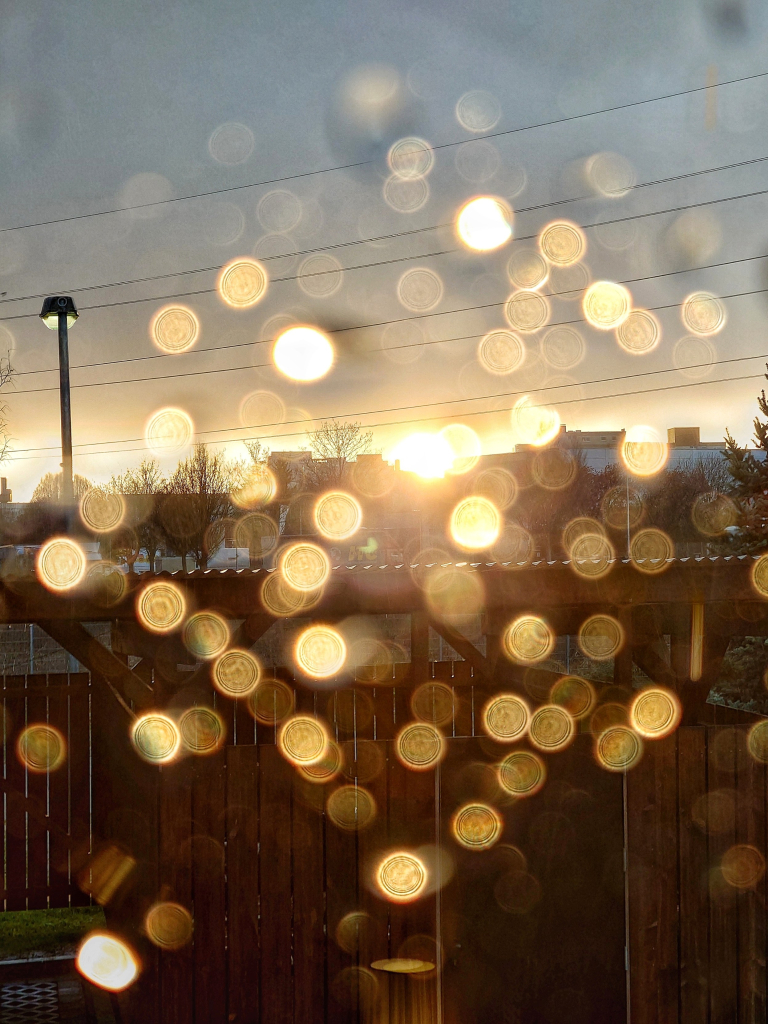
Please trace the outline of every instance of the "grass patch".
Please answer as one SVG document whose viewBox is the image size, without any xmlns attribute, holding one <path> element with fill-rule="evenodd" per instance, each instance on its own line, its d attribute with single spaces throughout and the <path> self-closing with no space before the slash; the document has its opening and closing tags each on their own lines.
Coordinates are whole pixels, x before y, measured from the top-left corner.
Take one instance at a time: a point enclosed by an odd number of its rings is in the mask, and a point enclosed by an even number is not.
<svg viewBox="0 0 768 1024">
<path fill-rule="evenodd" d="M 97 906 L 60 909 L 21 911 L 0 912 L 0 959 L 21 959 L 27 957 L 61 955 L 74 950 L 84 934 L 93 929 L 105 925 L 103 910 Z"/>
</svg>

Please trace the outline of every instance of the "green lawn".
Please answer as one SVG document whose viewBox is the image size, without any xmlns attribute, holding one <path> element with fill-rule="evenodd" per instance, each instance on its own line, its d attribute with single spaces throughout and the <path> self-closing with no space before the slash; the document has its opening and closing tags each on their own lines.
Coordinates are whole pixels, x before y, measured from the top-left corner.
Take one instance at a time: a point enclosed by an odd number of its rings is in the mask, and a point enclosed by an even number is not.
<svg viewBox="0 0 768 1024">
<path fill-rule="evenodd" d="M 0 960 L 23 958 L 36 955 L 60 955 L 74 951 L 83 935 L 94 928 L 104 927 L 105 921 L 103 911 L 100 907 L 82 907 L 66 909 L 0 912 Z"/>
</svg>

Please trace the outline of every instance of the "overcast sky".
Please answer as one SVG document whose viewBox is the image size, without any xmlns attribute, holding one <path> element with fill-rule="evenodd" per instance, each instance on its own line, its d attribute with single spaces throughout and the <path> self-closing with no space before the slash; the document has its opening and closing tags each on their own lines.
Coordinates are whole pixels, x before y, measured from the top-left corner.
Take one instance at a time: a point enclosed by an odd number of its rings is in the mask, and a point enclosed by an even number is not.
<svg viewBox="0 0 768 1024">
<path fill-rule="evenodd" d="M 18 373 L 7 407 L 16 456 L 2 467 L 17 500 L 26 500 L 42 473 L 58 468 L 59 418 L 56 336 L 38 321 L 39 294 L 72 293 L 83 314 L 70 336 L 72 366 L 116 362 L 72 371 L 73 384 L 174 375 L 166 379 L 73 389 L 74 444 L 104 442 L 99 456 L 75 449 L 75 470 L 99 481 L 141 460 L 146 419 L 163 405 L 183 408 L 205 440 L 219 439 L 239 455 L 252 392 L 273 391 L 283 401 L 289 425 L 265 427 L 260 436 L 275 451 L 305 444 L 303 417 L 342 415 L 369 423 L 385 455 L 407 433 L 461 419 L 480 433 L 486 452 L 512 448 L 509 411 L 519 392 L 568 384 L 536 395 L 553 403 L 569 428 L 699 425 L 704 439 L 720 440 L 726 427 L 746 442 L 759 388 L 760 360 L 714 363 L 705 379 L 751 375 L 750 379 L 611 398 L 616 393 L 691 383 L 691 372 L 674 368 L 687 354 L 719 361 L 766 353 L 766 261 L 768 195 L 718 201 L 679 221 L 681 210 L 586 230 L 589 276 L 629 282 L 636 305 L 657 309 L 663 341 L 642 358 L 623 353 L 612 334 L 577 325 L 587 346 L 584 360 L 566 371 L 548 365 L 539 352 L 543 332 L 527 337 L 528 359 L 515 375 L 491 376 L 477 361 L 478 338 L 504 322 L 508 260 L 556 216 L 588 225 L 768 190 L 768 161 L 636 189 L 617 199 L 588 194 L 583 166 L 595 152 L 619 153 L 641 184 L 768 156 L 768 13 L 758 0 L 520 1 L 513 3 L 417 2 L 151 3 L 4 1 L 0 29 L 0 339 Z M 293 320 L 332 330 L 339 358 L 329 377 L 312 385 L 287 382 L 270 365 L 269 337 Z M 514 242 L 492 254 L 462 252 L 450 226 L 461 203 L 480 193 L 503 197 L 515 208 Z M 422 207 L 401 213 L 385 201 L 388 148 L 411 135 L 436 147 Z M 215 295 L 216 268 L 242 255 L 264 257 L 272 280 L 264 300 L 247 312 L 230 309 Z M 192 308 L 201 324 L 195 351 L 156 359 L 148 324 L 169 297 Z M 705 345 L 675 347 L 685 334 L 678 305 L 687 294 L 704 289 L 724 297 L 728 325 Z M 299 277 L 306 256 L 273 257 L 409 231 L 386 242 L 348 244 L 329 250 L 343 270 L 339 290 L 325 298 Z M 435 315 L 416 320 L 397 295 L 403 272 L 430 269 L 443 285 Z M 708 85 L 718 88 L 588 117 L 574 116 Z M 551 323 L 579 319 L 578 301 L 553 299 Z M 125 212 L 125 207 L 228 189 L 220 194 Z M 182 276 L 118 286 L 117 282 L 176 273 Z M 668 369 L 672 371 L 602 383 L 589 382 Z M 397 204 L 417 194 L 393 192 Z M 10 230 L 46 220 L 60 223 Z M 391 347 L 416 342 L 412 352 Z"/>
</svg>

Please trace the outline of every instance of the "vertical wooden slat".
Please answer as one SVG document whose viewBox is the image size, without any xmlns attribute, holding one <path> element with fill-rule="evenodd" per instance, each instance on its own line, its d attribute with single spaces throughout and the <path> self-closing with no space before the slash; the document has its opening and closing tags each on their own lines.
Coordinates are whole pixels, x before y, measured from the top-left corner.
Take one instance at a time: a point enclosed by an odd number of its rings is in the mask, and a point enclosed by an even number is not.
<svg viewBox="0 0 768 1024">
<path fill-rule="evenodd" d="M 654 743 L 656 750 L 656 831 L 658 839 L 655 882 L 658 894 L 658 973 L 657 1012 L 659 1021 L 677 1022 L 678 1016 L 679 994 L 679 956 L 678 949 L 679 927 L 678 834 L 678 815 L 677 736 L 673 735 Z"/>
<path fill-rule="evenodd" d="M 195 1024 L 223 1024 L 227 1020 L 226 999 L 226 937 L 225 858 L 226 754 L 221 751 L 211 757 L 197 760 L 193 791 L 193 846 L 192 869 L 196 938 L 194 945 Z"/>
<path fill-rule="evenodd" d="M 694 818 L 706 797 L 706 735 L 704 727 L 684 727 L 678 731 L 678 823 L 680 880 L 680 1019 L 688 1024 L 706 1024 L 708 1017 L 709 925 L 707 833 Z"/>
<path fill-rule="evenodd" d="M 732 726 L 707 728 L 708 788 L 710 796 L 709 845 L 710 885 L 709 931 L 710 935 L 710 1018 L 713 1023 L 733 1019 L 734 1011 L 738 1004 L 738 911 L 736 894 L 724 881 L 719 869 L 723 854 L 736 842 L 735 801 L 735 752 L 732 746 Z M 714 792 L 723 796 L 716 806 L 711 800 Z"/>
<path fill-rule="evenodd" d="M 228 1015 L 233 1024 L 255 1024 L 259 1019 L 259 826 L 258 782 L 259 778 L 258 751 L 254 745 L 240 745 L 227 748 L 227 892 L 228 914 Z"/>
<path fill-rule="evenodd" d="M 177 902 L 193 913 L 192 870 L 192 793 L 193 765 L 187 760 L 161 768 L 159 811 L 159 874 L 161 898 Z M 192 1021 L 194 1017 L 195 991 L 194 948 L 203 939 L 198 934 L 198 923 L 194 920 L 193 944 L 176 951 L 162 953 L 160 959 L 160 1021 L 164 1024 L 172 1024 L 176 1021 Z"/>
<path fill-rule="evenodd" d="M 658 846 L 659 839 L 656 828 L 657 764 L 657 747 L 649 745 L 640 763 L 627 774 L 626 782 L 628 922 L 630 984 L 630 1018 L 634 1024 L 657 1024 L 657 1012 L 655 996 L 659 989 L 658 954 L 659 908 L 656 881 Z"/>
<path fill-rule="evenodd" d="M 6 909 L 11 910 L 22 910 L 26 908 L 27 887 L 26 862 L 27 805 L 26 798 L 26 773 L 16 753 L 17 740 L 26 723 L 24 677 L 5 678 L 5 708 L 11 722 L 11 732 L 6 745 L 6 773 L 5 777 L 6 801 L 5 867 L 6 881 Z"/>
<path fill-rule="evenodd" d="M 81 676 L 72 676 L 72 687 L 60 680 L 48 687 L 48 720 L 50 725 L 55 728 L 64 736 L 67 747 L 67 757 L 60 769 L 51 773 L 49 785 L 49 861 L 50 869 L 49 892 L 51 907 L 67 907 L 69 903 L 69 884 L 70 836 L 69 827 L 71 780 L 74 762 L 78 765 L 73 769 L 76 776 L 83 753 L 87 756 L 87 752 L 73 748 L 68 728 L 70 694 L 82 689 Z"/>
<path fill-rule="evenodd" d="M 766 879 L 764 873 L 753 887 L 749 887 L 738 894 L 739 944 L 739 1009 L 738 1020 L 744 1024 L 766 1021 Z M 745 750 L 746 730 L 739 727 L 737 741 L 737 762 L 741 767 L 737 779 L 737 843 L 751 846 L 764 856 L 766 851 L 766 767 L 753 760 Z"/>
<path fill-rule="evenodd" d="M 93 786 L 91 771 L 91 707 L 93 683 L 90 676 L 81 674 L 75 678 L 83 681 L 83 689 L 78 688 L 69 698 L 69 756 L 68 760 L 70 815 L 71 869 L 72 875 L 70 893 L 71 906 L 88 905 L 90 897 L 77 884 L 75 877 L 78 869 L 92 849 L 92 816 L 91 805 Z"/>
<path fill-rule="evenodd" d="M 291 769 L 275 746 L 260 747 L 259 773 L 261 836 L 260 841 L 261 867 L 261 953 L 259 993 L 262 1022 L 280 1021 L 289 1024 L 293 1021 L 292 965 L 292 922 L 291 899 L 292 894 L 291 819 Z"/>
<path fill-rule="evenodd" d="M 47 909 L 48 861 L 48 827 L 47 813 L 49 773 L 27 772 L 27 904 L 29 909 Z M 45 725 L 47 720 L 46 681 L 45 676 L 27 676 L 27 725 Z"/>
<path fill-rule="evenodd" d="M 305 794 L 298 778 L 294 773 L 291 828 L 292 832 L 293 891 L 293 968 L 294 1024 L 311 1024 L 324 1016 L 325 1000 L 325 949 L 326 945 L 324 896 L 325 875 L 322 802 L 319 807 L 311 805 L 306 797 L 315 795 L 314 787 Z"/>
</svg>

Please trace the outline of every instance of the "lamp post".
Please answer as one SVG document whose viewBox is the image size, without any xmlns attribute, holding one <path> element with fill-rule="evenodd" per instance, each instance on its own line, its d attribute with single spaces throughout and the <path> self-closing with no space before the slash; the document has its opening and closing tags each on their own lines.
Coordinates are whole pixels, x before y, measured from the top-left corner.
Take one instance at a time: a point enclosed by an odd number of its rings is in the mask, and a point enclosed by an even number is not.
<svg viewBox="0 0 768 1024">
<path fill-rule="evenodd" d="M 51 296 L 44 300 L 40 317 L 49 329 L 58 331 L 59 353 L 61 424 L 62 446 L 62 497 L 64 506 L 70 510 L 74 504 L 74 497 L 70 392 L 68 342 L 68 328 L 74 324 L 78 315 L 73 299 L 69 296 Z"/>
</svg>

